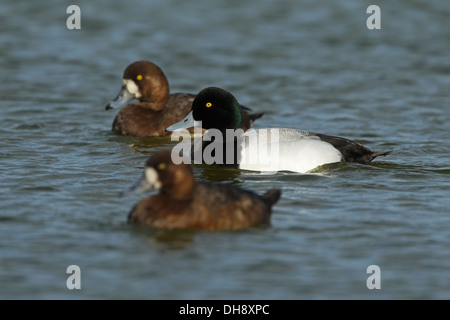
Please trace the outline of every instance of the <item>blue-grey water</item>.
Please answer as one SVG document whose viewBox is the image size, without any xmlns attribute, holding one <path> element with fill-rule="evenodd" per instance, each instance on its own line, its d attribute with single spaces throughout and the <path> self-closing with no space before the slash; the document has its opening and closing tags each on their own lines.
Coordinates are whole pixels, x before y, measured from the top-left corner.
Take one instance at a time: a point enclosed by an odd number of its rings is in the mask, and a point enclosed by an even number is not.
<svg viewBox="0 0 450 320">
<path fill-rule="evenodd" d="M 450 299 L 450 146 L 450 7 L 447 0 L 423 1 L 318 1 L 306 0 L 192 1 L 172 0 L 136 1 L 4 1 L 0 7 L 0 148 L 0 299 Z M 124 67 L 141 58 L 155 62 L 165 71 L 173 92 L 197 92 L 207 86 L 220 86 L 232 92 L 241 103 L 266 114 L 255 123 L 255 127 L 289 127 L 351 138 L 374 150 L 394 152 L 367 165 L 343 164 L 316 174 L 281 173 L 270 175 L 200 166 L 193 167 L 196 178 L 234 184 L 261 193 L 272 187 L 282 188 L 282 199 L 274 206 L 271 226 L 233 232 L 168 232 L 132 227 L 125 220 L 130 209 L 143 196 L 119 197 L 119 193 L 139 179 L 145 159 L 156 151 L 173 145 L 170 139 L 122 137 L 110 132 L 116 111 L 104 111 L 104 107 L 119 92 Z M 66 8 L 73 3 L 81 8 L 81 29 L 68 30 Z M 381 29 L 368 30 L 366 8 L 373 3 L 381 8 Z M 78 265 L 81 271 L 81 290 L 66 288 L 67 266 Z M 378 265 L 380 290 L 367 288 L 368 266 Z"/>
</svg>

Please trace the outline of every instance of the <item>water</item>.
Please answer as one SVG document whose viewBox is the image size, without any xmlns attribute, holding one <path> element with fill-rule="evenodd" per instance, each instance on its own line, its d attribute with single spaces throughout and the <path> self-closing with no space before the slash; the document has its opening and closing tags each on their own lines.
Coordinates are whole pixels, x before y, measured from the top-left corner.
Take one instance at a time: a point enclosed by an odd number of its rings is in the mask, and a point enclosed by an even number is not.
<svg viewBox="0 0 450 320">
<path fill-rule="evenodd" d="M 8 1 L 0 7 L 1 44 L 0 213 L 0 299 L 433 299 L 450 299 L 449 135 L 450 39 L 450 9 L 446 1 L 376 1 L 381 9 L 381 30 L 368 30 L 366 25 L 368 1 L 196 1 L 77 1 L 81 9 L 81 30 L 66 29 L 68 2 L 55 1 Z M 369 165 L 343 164 L 314 175 L 283 173 L 271 176 L 199 166 L 193 169 L 198 180 L 226 181 L 260 193 L 275 186 L 282 189 L 282 198 L 274 208 L 271 227 L 231 232 L 164 232 L 129 226 L 125 221 L 129 210 L 141 197 L 118 198 L 118 193 L 136 181 L 148 156 L 174 144 L 168 139 L 120 137 L 109 131 L 116 111 L 107 112 L 103 108 L 119 91 L 123 69 L 131 62 L 144 58 L 158 64 L 168 77 L 173 92 L 195 92 L 212 85 L 230 90 L 240 102 L 264 114 L 255 127 L 290 127 L 352 138 L 377 151 L 393 150 L 392 154 Z M 74 264 L 81 268 L 81 290 L 66 289 L 67 267 Z M 368 290 L 366 269 L 372 264 L 380 267 L 381 289 Z"/>
</svg>

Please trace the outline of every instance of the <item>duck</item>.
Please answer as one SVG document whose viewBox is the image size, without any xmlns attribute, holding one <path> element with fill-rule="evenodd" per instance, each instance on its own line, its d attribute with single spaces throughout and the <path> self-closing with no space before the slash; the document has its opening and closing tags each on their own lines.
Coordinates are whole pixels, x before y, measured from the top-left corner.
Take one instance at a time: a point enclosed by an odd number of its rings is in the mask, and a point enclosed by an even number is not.
<svg viewBox="0 0 450 320">
<path fill-rule="evenodd" d="M 185 163 L 175 164 L 172 160 L 172 151 L 167 149 L 157 151 L 147 159 L 142 177 L 128 190 L 121 195 L 138 194 L 150 190 L 160 190 L 157 194 L 148 196 L 136 204 L 130 211 L 128 215 L 128 224 L 138 225 L 161 229 L 206 230 L 210 231 L 225 230 L 235 230 L 255 227 L 270 226 L 272 207 L 279 199 L 281 195 L 280 189 L 270 189 L 261 196 L 254 192 L 229 184 L 214 182 L 196 182 L 191 165 Z"/>
<path fill-rule="evenodd" d="M 165 131 L 166 127 L 179 121 L 185 117 L 190 111 L 195 95 L 188 93 L 169 93 L 169 84 L 167 78 L 161 68 L 154 63 L 146 60 L 139 60 L 128 65 L 124 71 L 121 90 L 115 98 L 106 105 L 105 109 L 109 110 L 118 108 L 122 108 L 115 118 L 112 125 L 112 131 L 121 135 L 139 137 L 151 137 L 166 136 L 170 134 Z M 257 113 L 250 113 L 251 109 L 244 106 L 240 106 L 244 118 L 242 124 L 243 130 L 247 130 L 253 126 L 253 122 L 264 114 L 263 112 Z M 128 103 L 136 98 L 139 102 L 128 104 Z"/>
<path fill-rule="evenodd" d="M 174 133 L 181 130 L 194 127 L 201 127 L 207 130 L 201 143 L 186 153 L 186 158 L 196 159 L 200 157 L 209 161 L 201 160 L 208 164 L 229 165 L 236 168 L 253 171 L 272 172 L 284 171 L 302 173 L 312 172 L 324 165 L 333 163 L 348 162 L 367 164 L 377 157 L 389 155 L 392 151 L 382 152 L 375 152 L 356 142 L 345 138 L 290 128 L 274 128 L 252 129 L 245 132 L 239 131 L 242 119 L 238 101 L 230 92 L 218 87 L 209 87 L 200 91 L 194 99 L 190 113 L 181 121 L 166 128 L 166 130 Z M 223 138 L 230 130 L 237 133 L 232 140 Z M 205 140 L 212 129 L 214 133 Z M 215 152 L 205 153 L 213 149 Z M 211 159 L 218 160 L 212 163 Z M 219 150 L 221 155 L 217 156 Z"/>
</svg>

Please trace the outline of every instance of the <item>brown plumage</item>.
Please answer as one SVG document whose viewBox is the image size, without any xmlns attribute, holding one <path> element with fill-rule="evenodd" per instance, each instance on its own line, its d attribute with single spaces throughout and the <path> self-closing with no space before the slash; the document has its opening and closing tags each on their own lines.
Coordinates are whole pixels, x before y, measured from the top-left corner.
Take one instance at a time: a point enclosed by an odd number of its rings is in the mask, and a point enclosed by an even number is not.
<svg viewBox="0 0 450 320">
<path fill-rule="evenodd" d="M 149 226 L 157 228 L 174 229 L 222 230 L 233 230 L 270 224 L 271 208 L 279 199 L 281 192 L 277 189 L 271 189 L 261 196 L 251 191 L 225 184 L 205 182 L 196 183 L 190 164 L 182 164 L 176 165 L 171 161 L 171 151 L 158 151 L 146 162 L 144 178 L 134 186 L 134 190 L 142 191 L 151 188 L 160 190 L 159 194 L 147 197 L 134 206 L 130 212 L 128 218 L 129 223 Z"/>
<path fill-rule="evenodd" d="M 122 108 L 115 118 L 112 127 L 113 131 L 123 135 L 140 137 L 159 136 L 166 136 L 171 134 L 171 132 L 166 132 L 165 128 L 183 119 L 190 111 L 195 95 L 188 93 L 169 93 L 169 83 L 163 71 L 156 65 L 148 61 L 143 60 L 132 63 L 125 69 L 123 77 L 124 81 L 122 88 L 117 97 L 107 105 L 105 109 Z M 243 122 L 242 127 L 245 131 L 252 127 L 254 121 L 262 116 L 263 113 L 249 114 L 250 109 L 242 106 L 243 116 Z M 140 102 L 126 105 L 127 103 L 135 98 Z M 136 89 L 136 92 L 130 92 L 129 88 Z"/>
</svg>

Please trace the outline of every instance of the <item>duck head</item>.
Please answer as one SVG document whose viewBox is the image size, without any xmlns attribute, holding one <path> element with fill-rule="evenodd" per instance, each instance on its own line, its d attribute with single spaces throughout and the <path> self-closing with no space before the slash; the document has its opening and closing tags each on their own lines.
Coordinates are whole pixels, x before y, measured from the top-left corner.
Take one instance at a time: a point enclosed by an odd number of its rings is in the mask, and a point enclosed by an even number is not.
<svg viewBox="0 0 450 320">
<path fill-rule="evenodd" d="M 201 127 L 208 130 L 213 128 L 224 132 L 228 129 L 237 129 L 241 128 L 242 122 L 242 114 L 240 105 L 234 96 L 225 90 L 215 87 L 208 87 L 199 92 L 196 96 L 193 102 L 191 111 L 183 120 L 168 127 L 165 131 L 174 131 L 182 129 L 186 129 L 196 127 Z"/>
<path fill-rule="evenodd" d="M 167 101 L 169 94 L 169 85 L 166 77 L 161 69 L 157 66 L 149 61 L 141 60 L 130 64 L 125 70 L 123 76 L 123 80 L 121 89 L 119 93 L 105 108 L 106 110 L 123 107 L 127 105 L 129 101 L 136 99 L 142 102 L 149 102 L 152 109 L 157 110 L 162 109 Z"/>
</svg>

